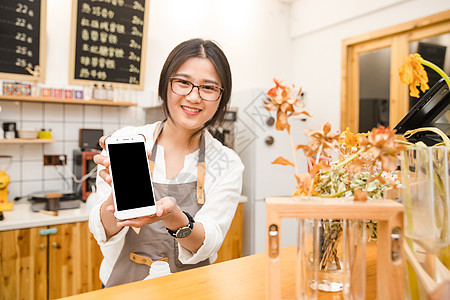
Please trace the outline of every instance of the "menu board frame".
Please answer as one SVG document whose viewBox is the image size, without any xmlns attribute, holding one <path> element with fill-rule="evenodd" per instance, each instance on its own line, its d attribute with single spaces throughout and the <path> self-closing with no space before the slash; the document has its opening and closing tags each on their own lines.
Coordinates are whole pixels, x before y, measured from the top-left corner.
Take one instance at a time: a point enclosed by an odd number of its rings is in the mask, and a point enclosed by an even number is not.
<svg viewBox="0 0 450 300">
<path fill-rule="evenodd" d="M 38 74 L 35 76 L 31 74 L 27 75 L 28 74 L 20 74 L 14 73 L 0 72 L 0 79 L 12 80 L 23 81 L 34 81 L 43 82 L 45 81 L 46 59 L 46 34 L 47 12 L 47 0 L 34 0 L 36 1 L 40 1 L 40 16 L 39 39 L 39 65 L 40 69 Z M 20 0 L 14 1 L 14 5 L 16 2 L 20 2 Z"/>
<path fill-rule="evenodd" d="M 126 86 L 132 89 L 140 90 L 144 90 L 144 84 L 146 61 L 147 42 L 148 22 L 150 0 L 145 0 L 144 10 L 143 31 L 140 60 L 139 79 L 139 84 L 133 84 L 121 82 L 104 80 L 82 79 L 76 79 L 75 72 L 77 60 L 76 54 L 77 44 L 77 28 L 79 24 L 77 24 L 78 18 L 78 4 L 79 0 L 72 0 L 71 36 L 69 70 L 69 84 L 79 85 L 83 85 L 85 86 L 93 84 L 111 84 L 115 88 L 122 86 Z M 97 4 L 101 4 L 103 2 L 98 1 Z"/>
</svg>

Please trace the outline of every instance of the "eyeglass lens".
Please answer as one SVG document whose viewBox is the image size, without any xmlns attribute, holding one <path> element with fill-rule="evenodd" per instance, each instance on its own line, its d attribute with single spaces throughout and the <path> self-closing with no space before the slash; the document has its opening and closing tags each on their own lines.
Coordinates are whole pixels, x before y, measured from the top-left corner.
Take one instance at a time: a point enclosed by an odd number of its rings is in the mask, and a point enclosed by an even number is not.
<svg viewBox="0 0 450 300">
<path fill-rule="evenodd" d="M 195 86 L 198 88 L 200 98 L 207 101 L 214 101 L 218 100 L 222 92 L 220 88 L 213 85 L 202 85 L 196 86 L 191 82 L 186 80 L 178 79 L 173 78 L 171 82 L 171 87 L 173 92 L 179 95 L 185 96 L 191 93 Z"/>
</svg>

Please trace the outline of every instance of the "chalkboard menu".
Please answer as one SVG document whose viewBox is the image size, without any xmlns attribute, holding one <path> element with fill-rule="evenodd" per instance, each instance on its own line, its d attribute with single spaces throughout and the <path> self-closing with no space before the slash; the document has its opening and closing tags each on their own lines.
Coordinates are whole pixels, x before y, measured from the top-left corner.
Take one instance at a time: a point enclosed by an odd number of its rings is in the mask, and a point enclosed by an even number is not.
<svg viewBox="0 0 450 300">
<path fill-rule="evenodd" d="M 129 84 L 136 88 L 143 88 L 143 71 L 144 63 L 146 27 L 148 11 L 148 0 L 73 0 L 72 37 L 72 49 L 69 82 L 75 84 L 82 84 L 86 85 L 92 82 L 106 82 L 116 84 Z"/>
<path fill-rule="evenodd" d="M 45 24 L 46 0 L 9 0 L 7 1 L 1 1 L 0 8 L 0 78 L 22 80 L 37 79 L 42 81 L 43 75 L 45 53 Z M 26 69 L 35 70 L 36 66 L 40 66 L 40 72 L 34 78 Z"/>
</svg>

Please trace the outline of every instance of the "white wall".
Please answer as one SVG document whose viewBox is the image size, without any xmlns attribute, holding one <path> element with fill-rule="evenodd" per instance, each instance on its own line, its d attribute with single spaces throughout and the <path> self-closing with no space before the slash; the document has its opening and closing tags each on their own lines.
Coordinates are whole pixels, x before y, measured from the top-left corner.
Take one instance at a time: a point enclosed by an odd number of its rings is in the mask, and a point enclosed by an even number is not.
<svg viewBox="0 0 450 300">
<path fill-rule="evenodd" d="M 365 0 L 343 0 L 339 1 L 328 0 L 321 0 L 320 6 L 316 0 L 298 0 L 293 3 L 291 11 L 291 31 L 293 35 L 293 81 L 304 87 L 306 108 L 313 116 L 308 122 L 308 127 L 317 128 L 326 121 L 331 121 L 334 129 L 340 129 L 341 45 L 343 39 L 413 20 L 450 9 L 450 1 L 446 0 L 373 1 Z M 303 18 L 308 17 L 309 22 L 299 22 Z M 354 6 L 358 13 L 354 15 Z M 326 26 L 320 26 L 323 21 Z M 332 3 L 339 2 L 339 6 Z"/>
<path fill-rule="evenodd" d="M 179 43 L 188 39 L 198 37 L 216 40 L 221 45 L 229 60 L 232 70 L 234 91 L 249 89 L 257 87 L 271 87 L 273 77 L 285 78 L 289 80 L 292 76 L 291 71 L 291 41 L 289 31 L 289 6 L 284 4 L 277 0 L 193 0 L 189 1 L 169 0 L 150 0 L 150 5 L 147 42 L 144 95 L 140 95 L 140 105 L 148 105 L 149 101 L 156 99 L 153 93 L 157 90 L 160 70 L 170 50 Z M 47 0 L 48 6 L 47 21 L 47 59 L 46 84 L 64 85 L 68 83 L 68 75 L 70 36 L 71 0 Z"/>
</svg>

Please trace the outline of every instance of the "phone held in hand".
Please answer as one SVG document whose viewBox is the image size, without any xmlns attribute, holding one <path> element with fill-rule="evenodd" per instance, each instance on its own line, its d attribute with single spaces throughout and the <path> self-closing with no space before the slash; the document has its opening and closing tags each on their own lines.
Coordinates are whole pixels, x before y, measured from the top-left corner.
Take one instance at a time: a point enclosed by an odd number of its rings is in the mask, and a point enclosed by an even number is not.
<svg viewBox="0 0 450 300">
<path fill-rule="evenodd" d="M 156 214 L 156 208 L 154 192 L 147 155 L 145 144 L 145 137 L 142 135 L 135 135 L 131 136 L 111 136 L 106 139 L 106 148 L 110 161 L 110 174 L 112 178 L 112 186 L 115 211 L 114 215 L 117 219 L 122 220 L 151 215 Z"/>
</svg>

